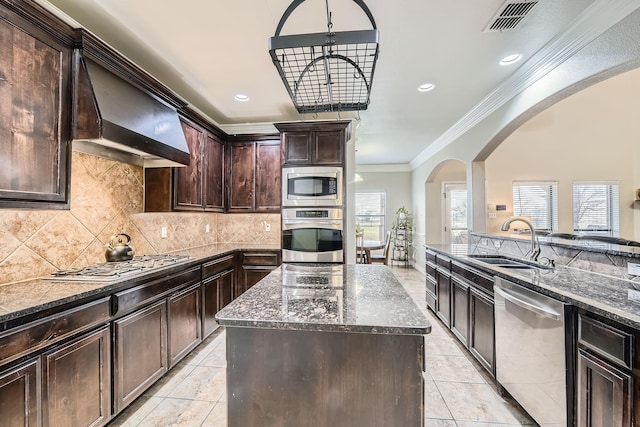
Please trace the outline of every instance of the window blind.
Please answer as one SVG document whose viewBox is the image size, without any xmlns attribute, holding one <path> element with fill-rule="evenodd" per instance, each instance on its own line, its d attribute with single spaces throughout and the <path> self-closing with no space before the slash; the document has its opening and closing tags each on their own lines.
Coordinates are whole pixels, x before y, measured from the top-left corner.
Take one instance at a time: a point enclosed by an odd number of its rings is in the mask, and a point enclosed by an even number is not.
<svg viewBox="0 0 640 427">
<path fill-rule="evenodd" d="M 536 230 L 547 231 L 552 232 L 557 230 L 558 226 L 558 219 L 557 182 L 514 182 L 512 187 L 513 195 L 513 210 L 515 216 L 527 216 L 531 218 L 531 222 Z"/>
<path fill-rule="evenodd" d="M 619 185 L 616 183 L 575 183 L 573 186 L 573 225 L 574 233 L 581 234 L 604 235 L 618 237 L 620 233 L 619 226 Z"/>
</svg>

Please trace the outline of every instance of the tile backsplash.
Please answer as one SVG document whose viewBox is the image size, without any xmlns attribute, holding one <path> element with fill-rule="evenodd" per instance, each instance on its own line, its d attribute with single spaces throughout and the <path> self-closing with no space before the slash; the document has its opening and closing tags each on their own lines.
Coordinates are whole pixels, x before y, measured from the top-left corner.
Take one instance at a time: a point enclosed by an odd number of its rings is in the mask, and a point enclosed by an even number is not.
<svg viewBox="0 0 640 427">
<path fill-rule="evenodd" d="M 143 168 L 81 153 L 74 152 L 72 157 L 71 200 L 71 209 L 67 211 L 49 210 L 0 210 L 0 237 L 3 243 L 0 247 L 0 285 L 46 275 L 55 270 L 82 266 L 104 261 L 105 244 L 116 234 L 125 233 L 131 235 L 132 245 L 138 255 L 170 252 L 217 243 L 253 243 L 280 244 L 281 219 L 279 214 L 227 214 L 196 212 L 144 213 Z M 161 229 L 166 226 L 167 238 L 161 238 Z M 270 224 L 270 232 L 266 231 L 266 224 Z"/>
</svg>

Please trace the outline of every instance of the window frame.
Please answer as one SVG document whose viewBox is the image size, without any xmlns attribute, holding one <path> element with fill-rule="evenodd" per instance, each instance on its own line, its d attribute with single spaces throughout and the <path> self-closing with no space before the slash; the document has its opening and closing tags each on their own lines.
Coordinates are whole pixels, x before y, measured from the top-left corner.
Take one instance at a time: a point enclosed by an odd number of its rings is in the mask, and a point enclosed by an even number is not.
<svg viewBox="0 0 640 427">
<path fill-rule="evenodd" d="M 558 230 L 559 217 L 558 212 L 558 181 L 553 180 L 545 181 L 530 181 L 522 180 L 522 181 L 512 181 L 512 196 L 513 216 L 519 216 L 530 217 L 533 225 L 536 231 L 554 232 Z M 527 210 L 532 204 L 527 205 L 522 203 L 522 189 L 518 190 L 516 195 L 516 188 L 524 188 L 528 187 L 532 189 L 539 187 L 540 194 L 545 200 L 546 207 L 538 211 L 532 210 Z M 518 196 L 519 202 L 515 201 Z M 545 219 L 542 222 L 541 217 Z"/>
<path fill-rule="evenodd" d="M 572 226 L 574 234 L 583 235 L 604 235 L 614 237 L 620 237 L 620 201 L 619 192 L 620 186 L 618 181 L 577 181 L 572 183 Z M 593 229 L 589 228 L 581 228 L 577 217 L 576 206 L 576 187 L 586 187 L 589 186 L 602 186 L 606 187 L 605 191 L 606 193 L 604 202 L 605 206 L 605 213 L 606 223 L 604 228 Z"/>
</svg>

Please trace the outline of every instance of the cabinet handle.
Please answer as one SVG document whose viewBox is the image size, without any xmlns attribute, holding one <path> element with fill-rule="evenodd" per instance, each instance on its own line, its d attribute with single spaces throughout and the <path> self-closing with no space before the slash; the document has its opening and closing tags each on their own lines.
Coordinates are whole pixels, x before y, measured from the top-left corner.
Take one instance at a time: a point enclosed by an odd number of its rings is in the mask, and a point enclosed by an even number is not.
<svg viewBox="0 0 640 427">
<path fill-rule="evenodd" d="M 54 339 L 58 336 L 57 332 L 54 332 L 48 336 L 45 340 L 46 342 L 50 341 Z"/>
</svg>

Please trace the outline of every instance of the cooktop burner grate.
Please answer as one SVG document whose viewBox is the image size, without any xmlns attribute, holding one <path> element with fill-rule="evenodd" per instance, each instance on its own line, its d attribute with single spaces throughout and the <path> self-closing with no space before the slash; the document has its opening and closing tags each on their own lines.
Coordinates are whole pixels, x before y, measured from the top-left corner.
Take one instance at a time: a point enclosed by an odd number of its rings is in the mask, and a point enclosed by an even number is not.
<svg viewBox="0 0 640 427">
<path fill-rule="evenodd" d="M 161 254 L 149 255 L 138 256 L 128 261 L 99 263 L 88 266 L 63 270 L 55 271 L 49 276 L 44 277 L 42 279 L 64 281 L 81 281 L 104 282 L 112 281 L 145 273 L 158 269 L 188 261 L 193 258 L 187 255 Z"/>
</svg>

